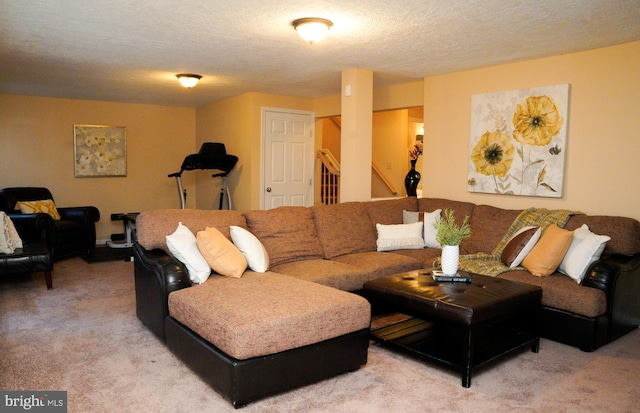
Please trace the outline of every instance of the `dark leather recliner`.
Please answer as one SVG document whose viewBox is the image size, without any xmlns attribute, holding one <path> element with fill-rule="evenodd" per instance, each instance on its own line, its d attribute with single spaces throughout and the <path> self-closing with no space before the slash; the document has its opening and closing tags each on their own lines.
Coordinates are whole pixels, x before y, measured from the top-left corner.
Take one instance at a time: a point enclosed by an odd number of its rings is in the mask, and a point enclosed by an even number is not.
<svg viewBox="0 0 640 413">
<path fill-rule="evenodd" d="M 29 238 L 37 237 L 42 240 L 51 253 L 54 261 L 75 256 L 90 254 L 96 246 L 96 237 L 95 224 L 100 218 L 99 210 L 94 206 L 72 207 L 56 207 L 61 219 L 56 221 L 49 215 L 45 213 L 27 214 L 22 214 L 19 207 L 16 211 L 16 204 L 20 201 L 54 200 L 51 193 L 47 188 L 31 187 L 0 188 L 0 210 L 4 211 L 16 224 L 21 226 L 23 231 L 27 230 L 33 233 L 20 234 Z M 36 225 L 21 225 L 16 222 L 21 220 L 32 220 Z"/>
</svg>

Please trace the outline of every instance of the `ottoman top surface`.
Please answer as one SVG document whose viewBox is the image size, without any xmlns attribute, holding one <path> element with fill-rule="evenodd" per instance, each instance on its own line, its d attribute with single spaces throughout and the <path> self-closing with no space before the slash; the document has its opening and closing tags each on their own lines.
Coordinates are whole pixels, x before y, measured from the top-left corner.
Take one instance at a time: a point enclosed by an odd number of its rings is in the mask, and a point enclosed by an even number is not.
<svg viewBox="0 0 640 413">
<path fill-rule="evenodd" d="M 399 311 L 404 311 L 416 316 L 436 317 L 444 320 L 471 325 L 500 317 L 507 316 L 515 312 L 527 310 L 539 307 L 543 290 L 537 286 L 476 274 L 464 273 L 472 276 L 472 283 L 444 282 L 434 282 L 430 270 L 417 270 L 372 280 L 364 284 L 364 295 L 368 298 L 393 306 Z"/>
</svg>

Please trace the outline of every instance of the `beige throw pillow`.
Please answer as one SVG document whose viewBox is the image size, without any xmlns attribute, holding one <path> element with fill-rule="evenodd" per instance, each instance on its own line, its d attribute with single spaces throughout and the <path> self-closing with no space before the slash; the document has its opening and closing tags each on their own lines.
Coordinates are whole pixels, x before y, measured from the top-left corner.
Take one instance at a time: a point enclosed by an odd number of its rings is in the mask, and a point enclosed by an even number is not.
<svg viewBox="0 0 640 413">
<path fill-rule="evenodd" d="M 206 227 L 205 231 L 199 231 L 196 236 L 198 248 L 206 261 L 215 272 L 221 275 L 237 278 L 241 277 L 247 267 L 247 261 L 240 250 L 216 228 Z"/>
</svg>

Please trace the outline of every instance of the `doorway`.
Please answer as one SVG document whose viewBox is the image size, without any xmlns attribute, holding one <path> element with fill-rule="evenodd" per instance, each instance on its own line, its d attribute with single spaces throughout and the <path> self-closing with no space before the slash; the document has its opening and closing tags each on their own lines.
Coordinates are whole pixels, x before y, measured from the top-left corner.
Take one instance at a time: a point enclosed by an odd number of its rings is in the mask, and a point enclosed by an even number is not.
<svg viewBox="0 0 640 413">
<path fill-rule="evenodd" d="M 262 157 L 263 172 L 262 174 L 261 209 L 270 209 L 282 206 L 312 206 L 314 201 L 314 127 L 315 117 L 313 112 L 262 107 L 262 140 L 263 144 Z"/>
</svg>

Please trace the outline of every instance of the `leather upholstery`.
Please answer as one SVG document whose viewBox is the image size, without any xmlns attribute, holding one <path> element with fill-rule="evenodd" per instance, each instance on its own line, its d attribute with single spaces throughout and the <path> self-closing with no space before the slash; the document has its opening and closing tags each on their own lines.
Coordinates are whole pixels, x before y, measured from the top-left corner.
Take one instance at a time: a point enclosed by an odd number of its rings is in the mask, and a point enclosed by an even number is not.
<svg viewBox="0 0 640 413">
<path fill-rule="evenodd" d="M 406 273 L 372 280 L 364 284 L 363 295 L 374 301 L 380 301 L 408 314 L 433 316 L 437 318 L 470 326 L 501 317 L 505 314 L 515 313 L 524 309 L 539 307 L 543 289 L 532 285 L 507 281 L 497 278 L 474 274 L 471 283 L 436 283 L 431 276 L 419 274 L 421 271 L 411 271 Z"/>
<path fill-rule="evenodd" d="M 0 209 L 9 215 L 20 233 L 19 225 L 23 227 L 25 236 L 29 239 L 38 239 L 44 243 L 51 253 L 54 261 L 73 256 L 89 254 L 95 247 L 96 241 L 95 222 L 99 221 L 100 215 L 98 209 L 92 206 L 76 207 L 56 207 L 62 220 L 55 220 L 48 215 L 43 213 L 33 214 L 23 214 L 15 208 L 17 201 L 31 201 L 49 199 L 53 199 L 51 192 L 46 188 L 30 187 L 0 188 Z"/>
</svg>

